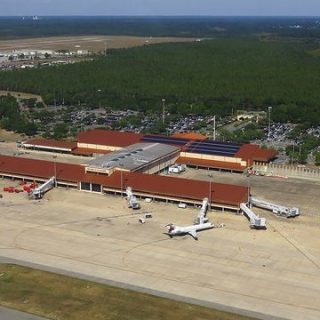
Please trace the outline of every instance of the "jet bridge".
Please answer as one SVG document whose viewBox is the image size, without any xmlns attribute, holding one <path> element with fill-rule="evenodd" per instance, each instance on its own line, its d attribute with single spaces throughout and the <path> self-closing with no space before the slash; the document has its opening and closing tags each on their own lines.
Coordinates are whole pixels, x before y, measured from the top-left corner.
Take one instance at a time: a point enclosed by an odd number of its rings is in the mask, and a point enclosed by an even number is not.
<svg viewBox="0 0 320 320">
<path fill-rule="evenodd" d="M 56 179 L 55 177 L 51 177 L 51 178 L 38 187 L 32 190 L 31 191 L 31 198 L 36 200 L 37 199 L 41 199 L 45 193 L 52 189 L 55 185 Z"/>
<path fill-rule="evenodd" d="M 294 217 L 300 215 L 300 209 L 295 207 L 289 208 L 291 207 L 286 207 L 281 205 L 275 204 L 271 202 L 263 200 L 258 199 L 254 197 L 250 197 L 250 204 L 253 206 L 269 210 L 273 212 L 274 214 L 285 217 L 289 218 Z"/>
<path fill-rule="evenodd" d="M 266 229 L 266 219 L 258 216 L 248 207 L 246 203 L 241 203 L 240 206 L 240 208 L 243 212 L 248 218 L 250 222 L 250 226 L 251 228 L 260 229 Z"/>
<path fill-rule="evenodd" d="M 135 210 L 140 209 L 140 205 L 136 198 L 133 194 L 132 189 L 131 187 L 127 187 L 126 189 L 126 193 L 128 202 L 128 207 L 133 209 Z"/>
<path fill-rule="evenodd" d="M 208 198 L 204 198 L 202 204 L 202 206 L 200 210 L 196 219 L 195 224 L 203 224 L 207 222 L 208 222 L 208 218 L 206 216 L 208 208 Z"/>
</svg>

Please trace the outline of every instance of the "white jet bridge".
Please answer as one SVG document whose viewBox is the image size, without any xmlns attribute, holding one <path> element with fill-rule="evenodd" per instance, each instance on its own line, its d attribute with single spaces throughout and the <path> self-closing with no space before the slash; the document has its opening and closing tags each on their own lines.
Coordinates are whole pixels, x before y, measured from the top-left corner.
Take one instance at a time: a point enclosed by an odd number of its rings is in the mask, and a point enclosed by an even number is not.
<svg viewBox="0 0 320 320">
<path fill-rule="evenodd" d="M 201 224 L 206 223 L 208 222 L 208 218 L 206 216 L 208 208 L 208 198 L 204 198 L 202 204 L 202 206 L 200 210 L 196 219 L 195 224 Z"/>
<path fill-rule="evenodd" d="M 133 194 L 132 189 L 131 187 L 127 187 L 126 189 L 126 193 L 128 202 L 128 207 L 133 209 L 135 210 L 140 209 L 140 205 L 136 198 Z"/>
<path fill-rule="evenodd" d="M 32 199 L 36 199 L 34 200 L 40 199 L 42 198 L 44 194 L 53 188 L 54 188 L 56 180 L 56 178 L 55 177 L 51 177 L 51 178 L 38 187 L 32 190 L 31 191 L 31 195 Z"/>
<path fill-rule="evenodd" d="M 275 204 L 265 200 L 261 200 L 254 197 L 250 197 L 250 204 L 253 206 L 269 210 L 273 212 L 274 214 L 285 217 L 289 218 L 294 217 L 300 215 L 300 209 L 295 207 L 289 208 L 291 207 L 286 207 L 281 205 Z"/>
<path fill-rule="evenodd" d="M 250 226 L 251 228 L 260 229 L 266 229 L 266 219 L 258 216 L 248 207 L 246 203 L 241 203 L 240 206 L 240 208 L 243 212 L 248 218 L 250 222 Z"/>
</svg>

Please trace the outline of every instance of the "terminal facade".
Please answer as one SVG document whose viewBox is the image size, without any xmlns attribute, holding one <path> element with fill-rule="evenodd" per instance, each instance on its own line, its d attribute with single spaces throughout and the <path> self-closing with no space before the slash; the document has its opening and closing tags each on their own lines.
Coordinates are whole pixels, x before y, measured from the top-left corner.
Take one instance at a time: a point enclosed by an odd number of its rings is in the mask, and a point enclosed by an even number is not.
<svg viewBox="0 0 320 320">
<path fill-rule="evenodd" d="M 48 161 L 6 156 L 0 156 L 0 176 L 26 180 L 44 181 L 52 176 L 56 177 L 56 185 L 77 188 L 82 191 L 112 194 L 124 194 L 127 187 L 132 187 L 136 196 L 140 197 L 169 202 L 183 202 L 196 205 L 201 204 L 203 198 L 209 198 L 209 207 L 239 211 L 241 203 L 246 202 L 249 196 L 248 187 L 204 181 L 192 180 L 158 174 L 168 170 L 169 165 L 180 164 L 192 167 L 242 172 L 256 161 L 263 162 L 268 162 L 276 156 L 276 152 L 269 149 L 262 149 L 258 146 L 249 144 L 241 145 L 233 143 L 224 143 L 207 139 L 201 139 L 195 134 L 196 140 L 188 136 L 171 137 L 156 135 L 145 135 L 133 133 L 104 130 L 91 130 L 79 134 L 75 142 L 69 142 L 39 139 L 32 139 L 21 143 L 21 148 L 50 152 L 89 156 L 88 161 L 83 165 L 61 163 L 54 161 Z"/>
</svg>

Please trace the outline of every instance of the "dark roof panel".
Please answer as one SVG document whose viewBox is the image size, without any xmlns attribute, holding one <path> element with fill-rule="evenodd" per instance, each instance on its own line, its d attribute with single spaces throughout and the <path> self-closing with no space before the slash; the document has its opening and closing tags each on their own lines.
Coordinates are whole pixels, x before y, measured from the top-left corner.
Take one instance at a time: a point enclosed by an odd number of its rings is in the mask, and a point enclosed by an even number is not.
<svg viewBox="0 0 320 320">
<path fill-rule="evenodd" d="M 145 142 L 151 142 L 168 144 L 175 145 L 183 146 L 189 142 L 189 140 L 188 139 L 178 138 L 173 138 L 164 136 L 152 135 L 147 135 L 143 137 L 142 141 Z"/>
</svg>

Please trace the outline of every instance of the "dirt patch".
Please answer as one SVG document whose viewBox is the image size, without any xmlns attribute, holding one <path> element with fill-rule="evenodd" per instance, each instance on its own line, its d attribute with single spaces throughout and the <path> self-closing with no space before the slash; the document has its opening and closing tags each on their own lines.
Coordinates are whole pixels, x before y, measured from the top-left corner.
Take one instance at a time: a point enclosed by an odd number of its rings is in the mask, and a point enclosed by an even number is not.
<svg viewBox="0 0 320 320">
<path fill-rule="evenodd" d="M 39 95 L 31 94 L 22 92 L 10 91 L 4 90 L 0 90 L 0 96 L 5 96 L 10 95 L 18 99 L 35 99 L 39 102 L 40 102 L 44 103 L 42 97 Z"/>
<path fill-rule="evenodd" d="M 3 129 L 0 129 L 0 141 L 13 142 L 20 141 L 18 140 L 23 140 L 24 137 L 25 139 L 25 135 L 18 134 L 14 132 L 10 131 L 7 131 Z"/>
</svg>

